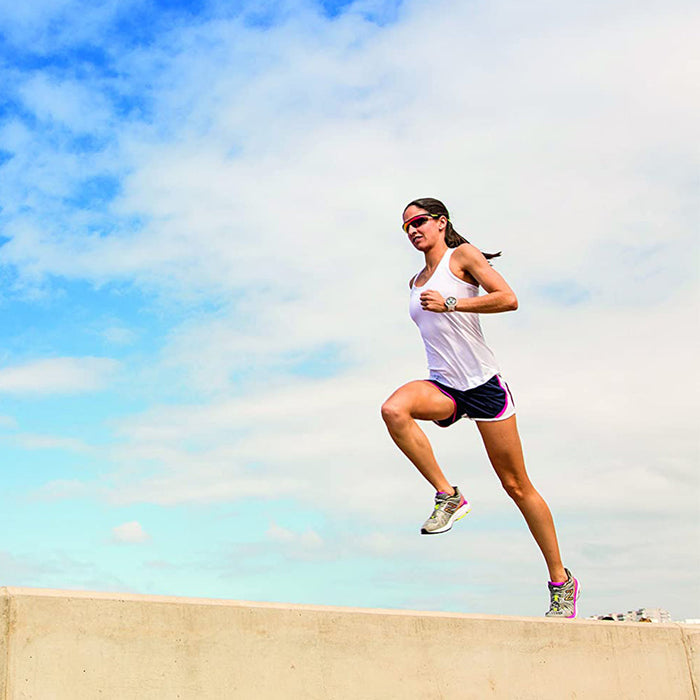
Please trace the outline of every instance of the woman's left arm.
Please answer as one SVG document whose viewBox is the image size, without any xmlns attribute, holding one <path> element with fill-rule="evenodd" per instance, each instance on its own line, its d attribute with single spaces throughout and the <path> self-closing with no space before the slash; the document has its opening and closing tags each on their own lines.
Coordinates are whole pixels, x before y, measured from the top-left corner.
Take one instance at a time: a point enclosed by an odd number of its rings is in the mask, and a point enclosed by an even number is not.
<svg viewBox="0 0 700 700">
<path fill-rule="evenodd" d="M 455 311 L 460 312 L 485 313 L 497 313 L 518 309 L 518 303 L 516 295 L 501 275 L 491 267 L 482 253 L 476 248 L 470 244 L 461 244 L 454 252 L 451 259 L 462 271 L 471 275 L 483 288 L 486 293 L 478 296 L 458 299 Z M 427 290 L 421 294 L 421 306 L 426 310 L 437 312 L 447 312 L 444 297 L 434 290 Z"/>
</svg>

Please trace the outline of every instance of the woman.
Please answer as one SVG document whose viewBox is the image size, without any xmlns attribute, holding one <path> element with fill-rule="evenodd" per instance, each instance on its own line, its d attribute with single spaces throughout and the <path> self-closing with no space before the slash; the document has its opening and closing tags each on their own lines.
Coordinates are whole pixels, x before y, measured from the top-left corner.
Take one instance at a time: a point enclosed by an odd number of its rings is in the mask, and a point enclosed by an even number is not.
<svg viewBox="0 0 700 700">
<path fill-rule="evenodd" d="M 429 441 L 415 420 L 431 420 L 443 427 L 448 427 L 465 415 L 476 423 L 491 463 L 505 490 L 521 511 L 545 559 L 549 573 L 550 608 L 546 616 L 575 618 L 579 583 L 562 564 L 554 524 L 549 508 L 528 478 L 517 428 L 513 399 L 491 351 L 485 343 L 478 314 L 517 310 L 518 303 L 514 293 L 499 273 L 490 266 L 488 259 L 496 255 L 483 254 L 453 230 L 445 204 L 435 199 L 427 198 L 412 201 L 403 211 L 403 228 L 413 246 L 425 255 L 425 267 L 410 280 L 410 315 L 420 330 L 428 357 L 429 379 L 409 382 L 394 392 L 382 406 L 382 416 L 395 443 L 436 490 L 434 510 L 421 529 L 421 534 L 438 534 L 447 531 L 470 511 L 470 505 L 458 488 L 450 484 L 436 460 Z M 479 296 L 479 286 L 486 292 Z"/>
</svg>

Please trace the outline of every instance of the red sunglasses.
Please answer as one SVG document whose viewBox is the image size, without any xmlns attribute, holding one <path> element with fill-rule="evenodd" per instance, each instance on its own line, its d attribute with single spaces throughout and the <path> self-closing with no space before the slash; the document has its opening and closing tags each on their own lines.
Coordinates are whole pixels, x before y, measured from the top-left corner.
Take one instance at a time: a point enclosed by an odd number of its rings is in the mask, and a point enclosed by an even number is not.
<svg viewBox="0 0 700 700">
<path fill-rule="evenodd" d="M 429 213 L 427 214 L 422 214 L 415 216 L 408 220 L 404 222 L 402 226 L 403 229 L 407 234 L 409 226 L 414 226 L 416 229 L 423 225 L 431 218 L 436 219 L 440 218 L 439 215 L 434 215 Z"/>
</svg>

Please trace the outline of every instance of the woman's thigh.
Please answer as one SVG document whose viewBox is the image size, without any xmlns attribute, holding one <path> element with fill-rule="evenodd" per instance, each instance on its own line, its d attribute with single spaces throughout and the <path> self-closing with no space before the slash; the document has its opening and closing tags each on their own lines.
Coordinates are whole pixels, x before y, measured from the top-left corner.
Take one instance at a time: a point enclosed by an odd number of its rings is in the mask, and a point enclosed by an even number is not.
<svg viewBox="0 0 700 700">
<path fill-rule="evenodd" d="M 453 415 L 455 408 L 454 400 L 444 394 L 432 383 L 422 380 L 416 380 L 408 383 L 397 389 L 385 402 L 383 409 L 394 410 L 408 413 L 412 418 L 422 420 L 445 420 Z"/>
</svg>

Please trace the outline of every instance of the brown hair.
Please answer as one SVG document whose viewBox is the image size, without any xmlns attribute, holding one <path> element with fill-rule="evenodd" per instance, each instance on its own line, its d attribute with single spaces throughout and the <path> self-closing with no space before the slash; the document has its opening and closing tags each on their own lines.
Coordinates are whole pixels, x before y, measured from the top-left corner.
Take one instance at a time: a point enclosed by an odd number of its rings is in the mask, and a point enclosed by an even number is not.
<svg viewBox="0 0 700 700">
<path fill-rule="evenodd" d="M 404 212 L 411 206 L 419 207 L 435 217 L 444 216 L 447 220 L 447 226 L 445 230 L 445 243 L 450 248 L 455 248 L 464 243 L 469 242 L 455 230 L 450 220 L 449 212 L 444 204 L 439 200 L 432 198 L 421 198 L 412 201 L 405 207 Z M 486 253 L 482 251 L 482 253 L 487 260 L 500 256 L 502 252 L 492 253 Z"/>
</svg>

